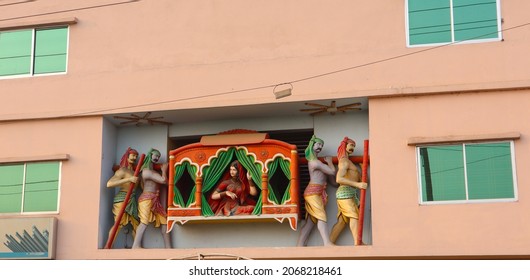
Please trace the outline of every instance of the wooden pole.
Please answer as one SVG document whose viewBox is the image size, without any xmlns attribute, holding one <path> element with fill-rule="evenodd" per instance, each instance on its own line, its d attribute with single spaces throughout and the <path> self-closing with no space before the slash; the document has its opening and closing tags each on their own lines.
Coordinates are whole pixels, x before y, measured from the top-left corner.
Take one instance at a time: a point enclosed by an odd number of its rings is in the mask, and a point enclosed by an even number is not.
<svg viewBox="0 0 530 280">
<path fill-rule="evenodd" d="M 171 166 L 174 166 L 174 156 L 170 154 L 169 162 L 168 173 L 168 189 L 167 202 L 167 206 L 168 208 L 175 204 L 174 201 L 174 192 L 173 188 L 176 188 L 175 183 L 177 183 L 172 180 L 173 177 L 174 179 L 174 172 L 175 174 L 174 168 L 171 168 Z M 182 205 L 183 208 L 186 205 Z M 184 204 L 186 203 L 185 201 Z"/>
<path fill-rule="evenodd" d="M 349 159 L 351 161 L 354 163 L 363 163 L 365 159 L 369 164 L 369 156 L 366 157 L 366 158 L 363 156 L 350 156 Z M 307 159 L 304 157 L 297 158 L 300 165 L 303 165 L 308 163 Z M 334 157 L 331 157 L 332 159 L 333 164 L 338 164 L 338 159 L 335 155 Z M 325 157 L 318 157 L 318 159 L 322 162 L 327 164 L 326 160 L 325 162 Z"/>
<path fill-rule="evenodd" d="M 115 220 L 115 222 L 110 233 L 106 244 L 104 248 L 107 249 L 111 249 L 120 224 L 127 205 L 130 199 L 133 190 L 136 184 L 131 182 L 127 193 L 125 198 L 124 203 L 119 212 Z M 140 158 L 136 167 L 134 174 L 135 177 L 138 177 L 141 167 L 145 158 L 145 154 L 141 154 Z"/>
<path fill-rule="evenodd" d="M 268 180 L 268 174 L 264 172 L 261 176 L 261 183 L 262 201 L 262 205 L 267 205 L 271 204 L 269 202 L 268 195 L 269 197 Z"/>
<path fill-rule="evenodd" d="M 203 180 L 202 176 L 198 176 L 196 179 L 196 191 L 194 195 L 195 195 L 195 207 L 202 209 L 202 190 Z M 181 207 L 185 207 L 185 204 L 184 206 Z"/>
<path fill-rule="evenodd" d="M 292 150 L 291 153 L 291 161 L 292 161 L 290 165 L 291 179 L 290 195 L 291 203 L 297 206 L 297 213 L 300 213 L 299 194 L 299 158 L 296 150 Z"/>
<path fill-rule="evenodd" d="M 355 245 L 362 245 L 363 226 L 364 222 L 365 202 L 366 190 L 361 188 L 360 192 L 359 213 L 358 225 L 357 240 Z M 368 157 L 369 141 L 365 139 L 364 144 L 364 151 L 362 167 L 362 176 L 361 181 L 365 183 L 367 182 Z"/>
</svg>

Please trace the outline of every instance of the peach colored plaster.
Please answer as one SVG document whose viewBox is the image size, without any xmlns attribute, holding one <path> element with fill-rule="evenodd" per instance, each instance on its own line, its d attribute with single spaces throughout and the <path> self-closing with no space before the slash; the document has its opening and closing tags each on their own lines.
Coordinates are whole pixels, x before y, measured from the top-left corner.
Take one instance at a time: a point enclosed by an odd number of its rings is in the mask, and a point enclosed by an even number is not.
<svg viewBox="0 0 530 280">
<path fill-rule="evenodd" d="M 528 140 L 526 136 L 530 134 L 530 123 L 521 121 L 520 116 L 525 116 L 530 102 L 530 91 L 512 92 L 464 94 L 374 99 L 370 100 L 370 134 L 373 222 L 373 244 L 386 248 L 399 247 L 420 253 L 428 250 L 434 253 L 451 254 L 459 252 L 473 252 L 477 254 L 508 255 L 526 254 L 525 249 L 530 247 L 530 224 L 524 222 L 526 215 L 530 210 L 530 193 L 526 188 L 530 183 L 525 167 L 530 163 L 527 156 L 530 152 Z M 463 204 L 453 204 L 420 206 L 418 202 L 418 186 L 416 174 L 416 151 L 414 146 L 407 146 L 407 140 L 412 137 L 437 137 L 447 135 L 467 135 L 471 138 L 475 135 L 478 139 L 483 135 L 507 132 L 516 131 L 521 134 L 521 138 L 515 140 L 515 154 L 517 165 L 518 202 Z M 393 209 L 388 212 L 381 209 Z"/>
<path fill-rule="evenodd" d="M 101 163 L 102 118 L 97 116 L 84 118 L 74 117 L 83 114 L 94 115 L 127 111 L 182 109 L 282 102 L 274 100 L 272 89 L 275 84 L 411 53 L 422 49 L 405 47 L 404 1 L 375 0 L 361 4 L 355 1 L 338 1 L 324 4 L 319 0 L 299 1 L 221 1 L 217 0 L 189 1 L 157 0 L 41 16 L 43 20 L 74 17 L 79 20 L 70 29 L 68 74 L 0 80 L 3 106 L 0 115 L 0 139 L 9 139 L 9 145 L 0 145 L 0 154 L 4 158 L 62 154 L 71 156 L 63 165 L 59 218 L 57 259 L 165 259 L 205 252 L 209 249 L 97 250 Z M 528 87 L 529 43 L 528 28 L 513 30 L 504 34 L 505 41 L 485 44 L 451 46 L 295 84 L 291 101 L 338 97 L 401 96 L 405 93 L 423 94 L 422 88 L 430 88 L 429 96 L 369 99 L 373 245 L 354 248 L 349 246 L 297 248 L 214 248 L 216 252 L 236 254 L 253 258 L 350 258 L 480 255 L 528 255 L 530 227 L 526 217 L 530 211 L 530 177 L 525 173 L 528 166 L 530 123 L 520 118 L 528 115 L 529 91 L 452 94 L 436 95 L 437 89 L 468 90 L 486 84 Z M 521 133 L 521 138 L 515 142 L 519 191 L 519 201 L 511 203 L 418 206 L 415 148 L 407 145 L 408 138 L 501 133 L 513 131 Z M 0 19 L 78 7 L 77 0 L 33 1 L 32 3 L 0 9 Z M 506 28 L 527 22 L 530 1 L 501 1 Z M 271 87 L 248 92 L 201 98 L 197 97 L 265 85 Z M 34 120 L 61 116 L 66 119 Z M 15 18 L 10 24 L 28 20 Z M 89 1 L 95 5 L 109 2 Z"/>
<path fill-rule="evenodd" d="M 58 233 L 56 259 L 87 258 L 94 254 L 97 247 L 97 227 L 98 221 L 100 188 L 101 158 L 102 121 L 101 117 L 88 117 L 85 118 L 38 121 L 26 121 L 2 123 L 0 139 L 9 139 L 9 145 L 0 145 L 0 158 L 28 158 L 38 156 L 47 156 L 67 153 L 69 158 L 63 161 L 61 170 L 60 201 L 59 214 L 44 215 L 58 217 Z"/>
<path fill-rule="evenodd" d="M 22 78 L 2 82 L 2 91 L 18 91 L 5 97 L 7 104 L 25 104 L 25 106 L 4 106 L 0 119 L 21 119 L 107 112 L 111 109 L 167 101 L 175 101 L 160 105 L 133 107 L 140 110 L 196 108 L 277 102 L 271 93 L 275 84 L 417 52 L 426 48 L 405 48 L 405 33 L 404 2 L 380 0 L 361 5 L 355 2 L 342 1 L 321 5 L 320 0 L 303 1 L 303 9 L 298 1 L 282 1 L 250 2 L 242 0 L 226 2 L 215 0 L 185 2 L 165 0 L 161 1 L 143 1 L 97 9 L 88 9 L 38 17 L 44 20 L 76 17 L 78 21 L 70 30 L 68 74 L 30 79 Z M 494 82 L 523 81 L 528 86 L 527 66 L 530 62 L 527 52 L 528 38 L 525 27 L 504 32 L 505 41 L 482 44 L 477 50 L 477 44 L 450 46 L 294 84 L 294 93 L 289 101 L 325 98 L 330 92 L 346 93 L 348 97 L 369 96 L 383 89 L 477 84 Z M 36 1 L 1 9 L 0 18 L 6 18 L 78 7 L 71 0 Z M 518 10 L 530 9 L 530 1 L 502 1 L 502 13 L 507 16 L 503 27 L 508 28 L 528 21 Z M 271 87 L 247 92 L 202 98 L 196 97 L 266 85 Z M 9 24 L 26 23 L 28 19 L 12 19 Z M 70 105 L 66 108 L 53 100 L 62 100 Z M 90 1 L 96 6 L 106 1 Z M 393 94 L 392 90 L 382 94 Z"/>
</svg>

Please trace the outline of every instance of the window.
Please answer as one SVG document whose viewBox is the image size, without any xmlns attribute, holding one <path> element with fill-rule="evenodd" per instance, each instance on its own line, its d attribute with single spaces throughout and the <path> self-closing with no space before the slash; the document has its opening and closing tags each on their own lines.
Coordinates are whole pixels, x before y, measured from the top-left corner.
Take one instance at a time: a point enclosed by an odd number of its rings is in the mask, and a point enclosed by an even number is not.
<svg viewBox="0 0 530 280">
<path fill-rule="evenodd" d="M 496 41 L 501 39 L 500 29 L 501 30 L 500 10 L 499 0 L 406 0 L 406 12 L 408 37 L 407 42 L 408 46 L 440 44 L 467 41 L 481 42 L 488 41 Z"/>
<path fill-rule="evenodd" d="M 0 32 L 0 77 L 9 76 L 20 76 L 37 75 L 53 73 L 62 73 L 66 72 L 67 49 L 68 35 L 68 27 L 56 27 L 52 28 L 30 29 L 4 31 Z"/>
<path fill-rule="evenodd" d="M 514 159 L 513 154 L 513 141 L 505 141 L 501 142 L 477 143 L 417 147 L 419 169 L 420 199 L 422 204 L 444 201 L 464 201 L 464 202 L 497 200 L 502 201 L 515 201 L 516 197 Z"/>
<path fill-rule="evenodd" d="M 60 170 L 61 162 L 37 162 L 14 164 L 4 165 L 0 165 L 0 213 L 20 213 L 43 212 L 57 212 L 58 208 L 58 200 L 60 180 Z"/>
</svg>

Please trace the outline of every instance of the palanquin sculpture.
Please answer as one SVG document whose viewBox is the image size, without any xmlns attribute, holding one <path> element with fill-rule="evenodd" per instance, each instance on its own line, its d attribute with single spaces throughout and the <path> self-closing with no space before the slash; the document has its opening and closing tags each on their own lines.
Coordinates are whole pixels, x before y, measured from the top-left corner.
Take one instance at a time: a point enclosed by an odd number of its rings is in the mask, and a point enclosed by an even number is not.
<svg viewBox="0 0 530 280">
<path fill-rule="evenodd" d="M 188 222 L 231 221 L 258 221 L 275 220 L 281 222 L 287 219 L 292 229 L 296 231 L 300 208 L 299 201 L 298 160 L 297 147 L 282 141 L 269 139 L 269 134 L 246 130 L 231 130 L 220 134 L 202 137 L 200 142 L 188 145 L 169 151 L 168 213 L 167 211 L 168 231 L 172 230 L 175 223 L 183 225 Z M 253 201 L 248 203 L 251 207 L 252 212 L 248 214 L 216 214 L 215 204 L 212 200 L 212 196 L 222 181 L 229 177 L 229 165 L 237 160 L 250 178 L 252 185 L 258 188 L 258 192 Z M 240 176 L 244 180 L 246 176 Z M 216 200 L 221 196 L 217 195 Z"/>
</svg>

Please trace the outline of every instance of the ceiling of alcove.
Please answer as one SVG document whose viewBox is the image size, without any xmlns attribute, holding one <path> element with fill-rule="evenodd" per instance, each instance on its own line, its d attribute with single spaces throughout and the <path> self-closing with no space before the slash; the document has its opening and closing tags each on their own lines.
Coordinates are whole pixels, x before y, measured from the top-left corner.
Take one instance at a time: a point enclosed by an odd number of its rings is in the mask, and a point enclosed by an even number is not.
<svg viewBox="0 0 530 280">
<path fill-rule="evenodd" d="M 117 126 L 165 125 L 165 123 L 177 124 L 179 123 L 211 121 L 224 119 L 247 118 L 280 117 L 293 117 L 306 116 L 310 117 L 314 110 L 308 111 L 306 110 L 320 108 L 313 104 L 319 104 L 323 106 L 331 106 L 335 100 L 335 106 L 338 107 L 360 102 L 361 106 L 354 106 L 364 111 L 368 110 L 368 98 L 349 98 L 347 99 L 334 99 L 313 101 L 275 103 L 244 106 L 239 106 L 208 108 L 150 112 L 142 111 L 133 112 L 125 114 L 116 114 L 106 115 L 107 119 Z M 359 110 L 348 110 L 344 112 L 332 112 L 336 115 L 357 113 Z M 331 115 L 331 109 L 330 112 L 324 112 L 317 115 Z M 309 102 L 313 105 L 305 105 Z M 138 122 L 133 121 L 138 118 Z"/>
</svg>

